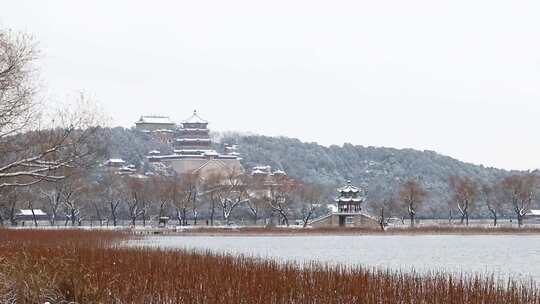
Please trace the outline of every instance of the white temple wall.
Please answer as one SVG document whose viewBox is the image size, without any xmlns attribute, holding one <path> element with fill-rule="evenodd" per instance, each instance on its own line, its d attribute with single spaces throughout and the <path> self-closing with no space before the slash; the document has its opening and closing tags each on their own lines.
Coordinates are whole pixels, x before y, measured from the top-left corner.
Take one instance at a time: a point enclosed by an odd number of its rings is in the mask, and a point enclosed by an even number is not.
<svg viewBox="0 0 540 304">
<path fill-rule="evenodd" d="M 217 173 L 225 175 L 229 174 L 233 172 L 241 173 L 245 172 L 239 160 L 235 159 L 179 159 L 177 160 L 170 160 L 166 161 L 178 174 L 182 174 L 198 172 L 202 177 L 206 177 L 212 174 L 216 174 Z"/>
</svg>

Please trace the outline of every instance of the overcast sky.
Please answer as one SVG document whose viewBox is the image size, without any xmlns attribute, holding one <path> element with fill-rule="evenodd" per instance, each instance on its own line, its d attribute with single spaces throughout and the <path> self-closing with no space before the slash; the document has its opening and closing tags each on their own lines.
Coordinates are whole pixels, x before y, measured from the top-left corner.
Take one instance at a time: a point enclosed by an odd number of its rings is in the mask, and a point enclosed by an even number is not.
<svg viewBox="0 0 540 304">
<path fill-rule="evenodd" d="M 215 130 L 248 131 L 268 135 L 284 135 L 327 145 L 348 142 L 361 145 L 433 150 L 469 162 L 510 169 L 540 168 L 540 1 L 491 0 L 405 1 L 282 0 L 262 1 L 249 0 L 179 1 L 44 1 L 2 0 L 0 12 L 0 26 L 31 32 L 41 44 L 41 76 L 46 86 L 46 94 L 52 101 L 83 90 L 102 103 L 116 124 L 129 127 L 142 114 L 167 114 L 180 122 L 196 108 Z"/>
</svg>

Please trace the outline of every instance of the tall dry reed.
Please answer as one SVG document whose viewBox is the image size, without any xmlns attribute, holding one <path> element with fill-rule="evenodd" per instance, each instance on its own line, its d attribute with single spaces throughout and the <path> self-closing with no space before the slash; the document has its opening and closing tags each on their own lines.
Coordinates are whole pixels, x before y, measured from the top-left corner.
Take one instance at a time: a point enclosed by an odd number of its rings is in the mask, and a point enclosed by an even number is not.
<svg viewBox="0 0 540 304">
<path fill-rule="evenodd" d="M 150 303 L 377 303 L 502 303 L 506 304 L 529 303 L 540 303 L 540 295 L 536 286 L 511 281 L 503 285 L 490 278 L 465 278 L 442 274 L 422 275 L 313 264 L 304 267 L 272 261 L 207 253 L 136 248 L 130 248 L 114 245 L 128 237 L 125 233 L 69 230 L 71 231 L 0 230 L 0 302 L 25 303 Z"/>
</svg>

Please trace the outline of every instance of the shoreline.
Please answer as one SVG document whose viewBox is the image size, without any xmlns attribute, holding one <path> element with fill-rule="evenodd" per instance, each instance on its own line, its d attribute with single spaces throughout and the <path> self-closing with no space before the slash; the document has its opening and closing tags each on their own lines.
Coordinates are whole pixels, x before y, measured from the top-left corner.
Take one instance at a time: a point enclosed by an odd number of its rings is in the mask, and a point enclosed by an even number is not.
<svg viewBox="0 0 540 304">
<path fill-rule="evenodd" d="M 136 228 L 130 230 L 136 235 L 159 236 L 238 236 L 252 237 L 257 236 L 264 237 L 287 236 L 364 236 L 372 235 L 381 236 L 392 236 L 401 235 L 405 236 L 454 235 L 484 235 L 488 236 L 505 235 L 540 235 L 540 228 L 534 228 L 484 227 L 457 227 L 425 226 L 427 227 L 405 228 L 390 228 L 384 231 L 380 229 L 370 228 L 330 228 L 326 229 L 316 228 L 287 228 L 241 227 L 213 228 L 209 227 L 199 228 L 185 228 L 180 227 L 172 228 Z"/>
<path fill-rule="evenodd" d="M 45 231 L 68 230 L 103 231 L 114 231 L 127 232 L 135 235 L 176 236 L 197 236 L 201 235 L 205 236 L 209 235 L 222 236 L 348 236 L 377 235 L 381 236 L 402 235 L 406 236 L 425 235 L 532 235 L 540 235 L 540 226 L 510 227 L 476 226 L 463 226 L 425 225 L 427 226 L 410 227 L 406 226 L 392 227 L 387 227 L 384 231 L 379 228 L 374 227 L 358 228 L 360 227 L 350 228 L 335 227 L 329 228 L 274 227 L 252 226 L 171 226 L 167 227 L 143 226 L 132 227 L 128 226 L 51 226 L 2 227 L 8 230 L 41 230 Z"/>
</svg>

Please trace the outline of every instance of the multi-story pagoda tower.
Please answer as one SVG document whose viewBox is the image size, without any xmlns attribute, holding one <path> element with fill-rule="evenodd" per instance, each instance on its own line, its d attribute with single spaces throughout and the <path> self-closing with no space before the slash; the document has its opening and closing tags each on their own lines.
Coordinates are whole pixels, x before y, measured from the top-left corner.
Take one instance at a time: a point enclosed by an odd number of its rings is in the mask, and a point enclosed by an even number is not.
<svg viewBox="0 0 540 304">
<path fill-rule="evenodd" d="M 151 151 L 147 157 L 148 161 L 156 164 L 161 163 L 167 165 L 179 174 L 192 173 L 197 173 L 204 177 L 216 173 L 224 175 L 243 172 L 243 168 L 240 162 L 240 158 L 238 152 L 231 152 L 226 154 L 222 154 L 213 149 L 208 126 L 208 122 L 200 117 L 195 110 L 192 115 L 187 119 L 181 122 L 180 127 L 175 131 L 176 136 L 173 147 L 175 153 L 167 155 L 163 155 L 158 151 Z"/>
<path fill-rule="evenodd" d="M 175 153 L 182 155 L 202 155 L 212 150 L 212 144 L 209 133 L 208 122 L 200 117 L 195 110 L 192 116 L 182 122 L 181 127 L 178 131 L 178 137 L 175 141 Z"/>
<path fill-rule="evenodd" d="M 363 203 L 364 199 L 362 191 L 358 188 L 352 185 L 351 181 L 349 179 L 346 186 L 337 189 L 339 194 L 339 195 L 336 199 L 337 204 L 339 213 L 343 213 L 352 214 L 361 212 L 361 204 Z"/>
</svg>

